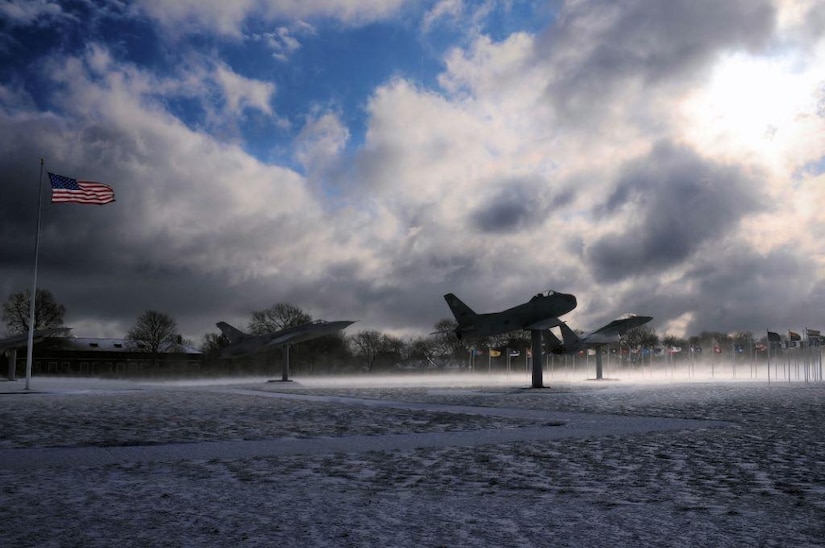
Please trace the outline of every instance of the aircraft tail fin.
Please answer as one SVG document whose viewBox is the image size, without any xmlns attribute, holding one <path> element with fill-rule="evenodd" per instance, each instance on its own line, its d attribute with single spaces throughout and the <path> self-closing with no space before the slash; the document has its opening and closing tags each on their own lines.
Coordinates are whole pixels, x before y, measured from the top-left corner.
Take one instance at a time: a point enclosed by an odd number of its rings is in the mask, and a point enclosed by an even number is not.
<svg viewBox="0 0 825 548">
<path fill-rule="evenodd" d="M 581 340 L 579 336 L 575 334 L 575 333 L 566 323 L 562 322 L 559 326 L 561 331 L 562 337 L 565 347 L 569 348 L 573 348 L 577 346 Z"/>
<path fill-rule="evenodd" d="M 468 306 L 456 296 L 450 293 L 443 296 L 460 327 L 472 323 L 477 314 Z"/>
<path fill-rule="evenodd" d="M 553 332 L 549 330 L 545 330 L 544 333 L 545 340 L 545 344 L 549 352 L 558 353 L 563 346 L 562 341 L 558 339 Z"/>
<path fill-rule="evenodd" d="M 246 334 L 234 327 L 225 322 L 221 321 L 216 324 L 224 336 L 228 338 L 231 343 L 235 343 L 246 337 Z"/>
</svg>

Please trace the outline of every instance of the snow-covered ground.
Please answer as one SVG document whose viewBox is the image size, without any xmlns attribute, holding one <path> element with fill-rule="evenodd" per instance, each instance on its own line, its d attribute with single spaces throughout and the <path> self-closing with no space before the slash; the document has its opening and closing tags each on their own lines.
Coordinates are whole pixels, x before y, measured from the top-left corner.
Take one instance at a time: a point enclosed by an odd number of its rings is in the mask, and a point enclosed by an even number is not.
<svg viewBox="0 0 825 548">
<path fill-rule="evenodd" d="M 780 382 L 755 379 L 638 378 L 603 382 L 563 380 L 558 373 L 544 379 L 551 388 L 531 390 L 526 375 L 441 377 L 436 375 L 381 379 L 300 379 L 294 383 L 266 383 L 263 379 L 162 383 L 35 378 L 30 394 L 20 390 L 21 381 L 0 383 L 0 459 L 0 537 L 0 546 L 793 546 L 825 546 L 825 382 Z M 174 443 L 203 447 L 211 443 L 271 440 L 297 444 L 320 439 L 351 440 L 354 446 L 332 452 L 143 460 L 56 467 L 32 461 L 17 467 L 9 463 L 41 447 L 69 453 L 87 448 L 162 448 Z M 638 418 L 593 419 L 592 423 L 620 425 L 612 432 L 605 428 L 578 431 L 571 437 L 490 443 L 486 435 L 570 428 L 573 423 L 558 425 L 567 412 L 709 420 L 663 429 L 621 430 L 621 424 L 642 424 Z M 424 436 L 466 439 L 470 431 L 483 443 L 450 445 L 449 440 L 418 448 L 373 450 L 370 442 Z"/>
</svg>

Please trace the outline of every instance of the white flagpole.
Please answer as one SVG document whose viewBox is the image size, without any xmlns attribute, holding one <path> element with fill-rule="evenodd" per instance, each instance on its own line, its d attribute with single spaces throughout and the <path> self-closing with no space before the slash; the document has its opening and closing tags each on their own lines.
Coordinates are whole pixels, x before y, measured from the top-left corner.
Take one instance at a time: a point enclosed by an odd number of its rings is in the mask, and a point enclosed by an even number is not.
<svg viewBox="0 0 825 548">
<path fill-rule="evenodd" d="M 38 193 L 38 204 L 37 225 L 35 241 L 35 253 L 33 283 L 30 301 L 30 307 L 27 348 L 26 376 L 25 389 L 29 391 L 32 368 L 33 348 L 34 331 L 35 327 L 35 306 L 37 286 L 37 275 L 39 246 L 41 223 L 42 199 L 42 190 L 44 159 L 41 157 Z"/>
</svg>

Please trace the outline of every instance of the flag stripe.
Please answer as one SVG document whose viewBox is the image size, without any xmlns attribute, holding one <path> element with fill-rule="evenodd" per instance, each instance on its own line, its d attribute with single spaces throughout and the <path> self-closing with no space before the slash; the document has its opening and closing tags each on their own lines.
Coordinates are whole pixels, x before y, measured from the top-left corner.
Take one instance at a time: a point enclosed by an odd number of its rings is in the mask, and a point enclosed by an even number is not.
<svg viewBox="0 0 825 548">
<path fill-rule="evenodd" d="M 52 203 L 74 203 L 103 205 L 115 201 L 113 189 L 109 186 L 101 183 L 85 181 L 79 181 L 71 178 L 58 175 L 52 173 L 48 173 L 52 188 Z"/>
</svg>

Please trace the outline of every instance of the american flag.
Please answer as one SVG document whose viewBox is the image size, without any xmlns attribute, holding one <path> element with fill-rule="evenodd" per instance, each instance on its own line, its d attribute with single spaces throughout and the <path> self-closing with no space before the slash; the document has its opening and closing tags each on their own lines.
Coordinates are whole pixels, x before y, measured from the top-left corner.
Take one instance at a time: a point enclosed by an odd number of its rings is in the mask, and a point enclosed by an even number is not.
<svg viewBox="0 0 825 548">
<path fill-rule="evenodd" d="M 81 181 L 71 178 L 58 175 L 52 173 L 48 173 L 52 188 L 52 203 L 69 203 L 92 204 L 102 205 L 115 201 L 113 189 L 107 185 L 95 182 Z"/>
</svg>

